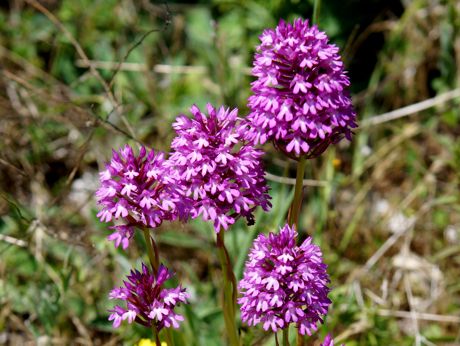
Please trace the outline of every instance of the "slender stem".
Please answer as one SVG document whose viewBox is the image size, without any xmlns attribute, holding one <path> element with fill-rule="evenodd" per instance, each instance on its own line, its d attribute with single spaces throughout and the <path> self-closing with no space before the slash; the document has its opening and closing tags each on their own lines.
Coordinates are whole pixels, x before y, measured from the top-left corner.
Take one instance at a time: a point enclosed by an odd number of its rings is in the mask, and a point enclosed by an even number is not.
<svg viewBox="0 0 460 346">
<path fill-rule="evenodd" d="M 306 161 L 305 157 L 301 157 L 299 161 L 298 161 L 296 177 L 296 182 L 294 190 L 294 196 L 288 215 L 288 224 L 298 229 L 298 222 L 302 204 L 303 186 L 303 180 L 305 172 Z M 297 332 L 297 345 L 300 346 L 303 342 L 303 338 L 301 334 Z M 288 335 L 285 335 L 284 330 L 283 331 L 283 343 L 286 342 L 289 346 L 289 340 L 284 338 L 288 338 Z M 289 332 L 287 330 L 286 334 Z"/>
<path fill-rule="evenodd" d="M 166 328 L 165 331 L 166 337 L 166 341 L 168 346 L 174 346 L 174 340 L 172 336 L 171 330 L 168 328 Z"/>
<path fill-rule="evenodd" d="M 285 327 L 287 328 L 283 329 L 283 346 L 290 346 L 289 339 L 289 327 Z"/>
<path fill-rule="evenodd" d="M 296 181 L 293 201 L 289 210 L 288 219 L 288 225 L 297 227 L 298 222 L 299 214 L 301 210 L 302 201 L 303 185 L 303 179 L 305 171 L 306 161 L 305 157 L 301 157 L 298 163 L 297 168 Z"/>
<path fill-rule="evenodd" d="M 319 25 L 319 16 L 321 4 L 321 0 L 314 0 L 313 16 L 312 19 L 313 24 Z"/>
<path fill-rule="evenodd" d="M 275 336 L 275 342 L 276 346 L 279 346 L 278 333 L 275 332 L 274 334 Z"/>
<path fill-rule="evenodd" d="M 154 273 L 156 274 L 158 272 L 159 264 L 158 250 L 156 244 L 153 239 L 150 235 L 149 230 L 148 228 L 143 228 L 143 232 L 145 240 L 147 245 L 147 249 L 150 262 L 151 265 Z"/>
<path fill-rule="evenodd" d="M 235 320 L 236 304 L 237 290 L 236 279 L 233 272 L 229 255 L 224 243 L 224 231 L 220 231 L 217 235 L 216 243 L 217 245 L 218 254 L 221 265 L 223 277 L 223 311 L 226 329 L 229 339 L 229 344 L 232 346 L 239 346 L 239 338 Z"/>
<path fill-rule="evenodd" d="M 302 335 L 299 333 L 297 333 L 297 346 L 302 346 L 304 345 L 303 340 L 303 335 Z"/>
<path fill-rule="evenodd" d="M 152 326 L 152 330 L 155 340 L 156 345 L 161 345 L 161 342 L 159 336 L 159 332 L 158 332 L 156 327 L 154 323 Z"/>
</svg>

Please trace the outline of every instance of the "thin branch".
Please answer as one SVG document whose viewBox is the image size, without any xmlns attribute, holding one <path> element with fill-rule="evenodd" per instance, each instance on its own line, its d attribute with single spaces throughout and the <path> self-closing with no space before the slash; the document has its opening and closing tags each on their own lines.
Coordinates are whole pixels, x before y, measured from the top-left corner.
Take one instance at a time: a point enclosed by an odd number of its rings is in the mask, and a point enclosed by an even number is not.
<svg viewBox="0 0 460 346">
<path fill-rule="evenodd" d="M 13 201 L 8 198 L 8 196 L 1 192 L 0 193 L 0 197 L 4 199 L 8 204 L 14 208 L 20 219 L 27 223 L 28 224 L 29 224 L 34 221 L 33 220 L 28 218 L 23 215 L 19 206 Z"/>
<path fill-rule="evenodd" d="M 48 19 L 60 29 L 74 47 L 81 59 L 82 59 L 88 63 L 90 70 L 96 79 L 100 82 L 104 89 L 111 102 L 115 105 L 117 102 L 115 97 L 111 91 L 109 86 L 96 69 L 90 64 L 90 60 L 81 46 L 68 29 L 62 24 L 58 18 L 47 9 L 35 0 L 24 0 L 40 12 L 44 14 Z"/>
<path fill-rule="evenodd" d="M 86 68 L 91 65 L 97 69 L 110 70 L 114 70 L 136 72 L 144 72 L 148 70 L 148 66 L 142 63 L 126 62 L 118 63 L 110 61 L 90 60 L 89 63 L 81 59 L 77 59 L 75 63 L 76 66 Z M 152 71 L 156 73 L 163 74 L 203 74 L 207 72 L 207 68 L 203 66 L 175 65 L 157 64 L 153 66 Z"/>
<path fill-rule="evenodd" d="M 19 247 L 27 247 L 27 242 L 10 236 L 2 234 L 0 234 L 0 241 L 3 241 L 9 244 L 15 245 Z"/>
<path fill-rule="evenodd" d="M 420 331 L 419 327 L 418 320 L 414 306 L 414 298 L 412 293 L 412 289 L 408 278 L 407 273 L 405 273 L 403 278 L 406 295 L 409 305 L 411 318 L 412 322 L 412 326 L 414 330 L 415 334 L 415 345 L 417 346 L 421 346 Z"/>
<path fill-rule="evenodd" d="M 438 95 L 432 98 L 410 105 L 385 113 L 363 120 L 360 124 L 360 128 L 368 127 L 380 124 L 404 117 L 433 107 L 447 102 L 453 99 L 460 97 L 460 88 L 458 88 Z"/>
<path fill-rule="evenodd" d="M 0 164 L 4 165 L 13 169 L 19 174 L 24 177 L 28 177 L 28 175 L 22 170 L 11 163 L 7 161 L 0 157 Z"/>
<path fill-rule="evenodd" d="M 166 2 L 165 4 L 166 10 L 166 15 L 164 19 L 164 23 L 163 28 L 159 29 L 158 28 L 152 29 L 143 34 L 140 39 L 131 46 L 126 53 L 122 59 L 118 64 L 110 80 L 109 85 L 110 89 L 113 85 L 115 77 L 118 73 L 120 71 L 121 67 L 123 64 L 128 58 L 132 51 L 142 44 L 145 39 L 151 34 L 157 32 L 161 32 L 166 31 L 166 30 L 171 23 L 171 20 L 172 16 L 168 6 Z"/>
<path fill-rule="evenodd" d="M 399 238 L 413 227 L 414 227 L 416 221 L 415 217 L 410 220 L 407 226 L 400 231 L 394 234 L 386 240 L 382 246 L 369 258 L 364 267 L 364 272 L 368 272 L 391 247 L 396 243 Z"/>
<path fill-rule="evenodd" d="M 77 103 L 69 99 L 64 100 L 57 98 L 54 94 L 50 94 L 46 93 L 34 86 L 29 83 L 20 77 L 15 75 L 6 69 L 2 71 L 4 77 L 8 79 L 12 80 L 31 90 L 35 93 L 40 95 L 44 97 L 48 100 L 52 101 L 58 104 L 62 104 L 67 103 L 84 112 L 89 114 L 90 116 L 94 118 L 95 123 L 93 124 L 97 127 L 100 123 L 106 128 L 111 129 L 144 146 L 144 143 L 129 133 L 120 128 L 108 120 L 111 114 L 115 112 L 120 105 L 114 107 L 111 111 L 107 113 L 105 117 L 102 117 L 94 113 L 90 108 L 82 107 Z M 66 89 L 66 85 L 62 87 Z"/>
<path fill-rule="evenodd" d="M 291 185 L 295 185 L 296 184 L 296 180 L 295 178 L 283 177 L 272 174 L 268 172 L 265 172 L 265 175 L 266 179 L 275 182 L 283 184 Z M 308 179 L 304 179 L 303 182 L 303 186 L 324 187 L 330 186 L 330 182 L 326 181 Z"/>
<path fill-rule="evenodd" d="M 417 319 L 420 320 L 432 321 L 446 323 L 456 323 L 460 324 L 460 317 L 453 315 L 444 315 L 428 313 L 420 312 L 408 311 L 404 311 L 384 309 L 378 309 L 377 312 L 378 315 L 386 317 L 394 317 L 412 319 L 415 313 Z"/>
<path fill-rule="evenodd" d="M 90 113 L 91 115 L 96 118 L 96 125 L 99 123 L 104 124 L 106 128 L 110 128 L 130 139 L 141 145 L 145 146 L 145 143 L 144 143 L 140 140 L 129 133 L 108 120 L 91 112 Z M 107 117 L 116 110 L 112 108 L 112 111 L 108 113 Z"/>
</svg>

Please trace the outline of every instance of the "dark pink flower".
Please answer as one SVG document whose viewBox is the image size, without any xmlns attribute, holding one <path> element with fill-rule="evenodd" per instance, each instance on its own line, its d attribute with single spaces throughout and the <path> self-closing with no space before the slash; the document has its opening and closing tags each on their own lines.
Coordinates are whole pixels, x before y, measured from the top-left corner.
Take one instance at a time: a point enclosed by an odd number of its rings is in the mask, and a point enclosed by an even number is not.
<svg viewBox="0 0 460 346">
<path fill-rule="evenodd" d="M 109 320 L 113 321 L 113 325 L 116 329 L 120 326 L 121 322 L 125 320 L 129 323 L 136 322 L 148 327 L 155 326 L 158 332 L 162 329 L 171 327 L 178 328 L 180 323 L 185 319 L 173 310 L 182 303 L 187 303 L 189 296 L 181 286 L 171 289 L 163 288 L 163 284 L 172 277 L 172 273 L 167 270 L 162 264 L 155 276 L 150 273 L 146 265 L 142 263 L 142 272 L 133 269 L 125 282 L 123 287 L 114 288 L 109 294 L 109 298 L 123 300 L 126 304 L 126 308 L 116 305 L 110 312 Z"/>
<path fill-rule="evenodd" d="M 300 246 L 296 245 L 297 233 L 289 225 L 285 225 L 278 234 L 272 233 L 268 235 L 260 234 L 254 242 L 249 254 L 249 259 L 246 263 L 243 279 L 238 283 L 242 297 L 237 300 L 241 307 L 241 319 L 249 325 L 262 324 L 264 329 L 276 331 L 287 328 L 290 323 L 295 323 L 301 335 L 310 334 L 317 329 L 317 324 L 323 322 L 322 316 L 327 314 L 331 302 L 328 298 L 329 288 L 327 287 L 329 279 L 319 246 L 312 244 L 312 238 L 307 238 Z"/>
<path fill-rule="evenodd" d="M 134 226 L 155 228 L 165 220 L 172 220 L 185 214 L 186 200 L 182 195 L 181 186 L 177 184 L 177 173 L 166 167 L 164 154 L 160 152 L 156 153 L 152 150 L 148 152 L 144 147 L 140 148 L 139 155 L 135 155 L 131 147 L 127 145 L 118 151 L 114 150 L 112 160 L 106 165 L 106 169 L 100 173 L 100 187 L 96 192 L 97 203 L 103 207 L 97 215 L 102 222 L 117 222 L 116 226 L 110 227 L 115 231 L 107 238 L 115 243 L 116 248 L 120 245 L 126 250 L 134 233 Z"/>
<path fill-rule="evenodd" d="M 331 143 L 336 143 L 344 136 L 351 140 L 352 129 L 357 127 L 356 118 L 347 89 L 350 83 L 345 71 L 336 46 L 328 43 L 328 39 L 325 33 L 318 30 L 317 26 L 309 26 L 307 20 L 298 19 L 292 24 L 281 21 L 275 29 L 266 29 L 260 37 L 261 43 L 257 48 L 254 62 L 253 75 L 258 78 L 252 83 L 253 95 L 249 97 L 250 113 L 247 118 L 250 130 L 247 136 L 256 144 L 263 144 L 268 141 L 273 141 L 276 147 L 288 155 L 294 157 L 305 156 L 309 158 L 320 155 Z"/>
<path fill-rule="evenodd" d="M 222 107 L 217 110 L 212 105 L 207 104 L 207 116 L 195 105 L 190 108 L 193 118 L 189 118 L 184 115 L 178 116 L 173 126 L 177 134 L 171 145 L 173 151 L 167 164 L 178 173 L 180 183 L 186 192 L 186 196 L 191 199 L 191 218 L 200 216 L 205 220 L 213 221 L 216 233 L 222 229 L 226 230 L 239 217 L 245 217 L 249 223 L 253 223 L 253 211 L 259 205 L 266 211 L 270 207 L 268 191 L 268 187 L 264 178 L 265 173 L 261 161 L 262 151 L 255 149 L 253 145 L 243 140 L 243 132 L 246 128 L 240 124 L 240 119 L 237 115 L 237 109 L 230 110 Z"/>
</svg>

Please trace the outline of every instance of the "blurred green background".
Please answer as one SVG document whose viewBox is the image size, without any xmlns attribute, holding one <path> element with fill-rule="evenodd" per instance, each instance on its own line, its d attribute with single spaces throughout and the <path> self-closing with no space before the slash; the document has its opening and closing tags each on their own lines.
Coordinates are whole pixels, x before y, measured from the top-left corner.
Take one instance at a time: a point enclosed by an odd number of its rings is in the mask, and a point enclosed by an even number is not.
<svg viewBox="0 0 460 346">
<path fill-rule="evenodd" d="M 111 149 L 127 143 L 141 143 L 167 152 L 172 135 L 171 124 L 178 113 L 186 113 L 193 102 L 202 107 L 207 102 L 239 107 L 242 117 L 247 113 L 246 100 L 250 92 L 252 56 L 263 28 L 274 27 L 280 19 L 311 18 L 314 1 L 240 1 L 154 2 L 150 0 L 13 0 L 0 3 L 0 344 L 13 345 L 134 345 L 143 337 L 149 337 L 149 330 L 129 325 L 115 331 L 107 320 L 108 292 L 134 266 L 146 259 L 145 244 L 140 236 L 127 251 L 117 250 L 106 240 L 109 230 L 96 217 L 97 210 L 93 196 L 98 184 L 98 171 L 111 156 Z M 445 0 L 322 0 L 319 25 L 341 49 L 352 83 L 352 94 L 361 125 L 351 143 L 342 143 L 308 164 L 306 178 L 311 179 L 305 191 L 300 230 L 303 237 L 310 234 L 322 248 L 331 278 L 333 304 L 324 326 L 309 341 L 312 346 L 329 331 L 347 345 L 460 345 L 460 140 L 459 82 L 460 40 L 460 2 Z M 223 318 L 219 306 L 220 270 L 211 226 L 201 222 L 166 224 L 155 231 L 163 259 L 192 294 L 191 305 L 181 308 L 187 319 L 174 336 L 178 345 L 223 345 Z M 295 163 L 277 154 L 267 145 L 265 159 L 274 207 L 269 214 L 258 213 L 255 228 L 238 221 L 226 237 L 237 275 L 241 275 L 248 248 L 257 233 L 276 230 L 284 221 L 291 197 Z M 273 336 L 258 328 L 240 327 L 245 344 L 274 345 Z M 376 117 L 391 110 L 400 110 L 396 113 Z"/>
</svg>

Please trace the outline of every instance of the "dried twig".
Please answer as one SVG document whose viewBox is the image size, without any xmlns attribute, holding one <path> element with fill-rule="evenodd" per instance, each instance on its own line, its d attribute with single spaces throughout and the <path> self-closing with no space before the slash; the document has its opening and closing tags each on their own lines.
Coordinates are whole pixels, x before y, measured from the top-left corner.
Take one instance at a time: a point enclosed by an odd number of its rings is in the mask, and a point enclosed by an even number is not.
<svg viewBox="0 0 460 346">
<path fill-rule="evenodd" d="M 400 231 L 394 234 L 386 240 L 384 244 L 370 257 L 363 268 L 365 272 L 369 271 L 377 262 L 396 242 L 400 237 L 408 231 L 415 225 L 416 220 L 415 216 L 413 219 L 411 219 L 407 226 Z"/>
<path fill-rule="evenodd" d="M 410 319 L 415 315 L 418 320 L 422 320 L 439 322 L 444 323 L 453 323 L 460 324 L 460 316 L 448 315 L 444 315 L 428 313 L 420 312 L 408 311 L 404 311 L 384 309 L 378 309 L 377 312 L 378 315 L 386 317 L 394 317 Z"/>
<path fill-rule="evenodd" d="M 28 175 L 22 170 L 11 163 L 7 161 L 2 158 L 0 158 L 0 164 L 3 165 L 4 165 L 13 169 L 19 174 L 24 177 L 28 177 Z"/>
<path fill-rule="evenodd" d="M 404 281 L 403 279 L 407 299 L 409 304 L 411 320 L 412 320 L 412 324 L 415 335 L 415 345 L 417 346 L 421 346 L 420 330 L 419 327 L 417 315 L 416 315 L 414 299 L 412 292 L 412 289 L 408 278 L 407 275 L 404 275 Z"/>
<path fill-rule="evenodd" d="M 148 65 L 141 63 L 126 62 L 118 63 L 110 61 L 91 60 L 90 63 L 92 66 L 98 69 L 111 70 L 118 69 L 119 71 L 144 72 L 148 70 Z M 171 74 L 175 73 L 180 74 L 204 74 L 209 70 L 204 66 L 175 65 L 157 64 L 153 66 L 153 72 L 161 74 Z M 81 59 L 76 60 L 76 66 L 85 68 L 90 66 L 88 63 Z"/>
<path fill-rule="evenodd" d="M 458 88 L 453 90 L 440 94 L 432 98 L 404 107 L 363 120 L 360 124 L 360 128 L 364 128 L 380 124 L 407 116 L 433 107 L 447 102 L 453 99 L 460 97 L 460 88 Z"/>
<path fill-rule="evenodd" d="M 296 181 L 296 179 L 295 178 L 283 177 L 272 174 L 268 172 L 265 172 L 265 176 L 267 180 L 289 185 L 295 185 Z M 304 179 L 303 182 L 303 186 L 311 186 L 322 187 L 326 187 L 330 185 L 330 182 L 317 180 L 308 179 Z"/>
<path fill-rule="evenodd" d="M 101 84 L 110 100 L 114 106 L 117 104 L 115 97 L 111 91 L 109 86 L 97 70 L 92 66 L 88 57 L 85 52 L 81 46 L 71 33 L 61 22 L 58 18 L 36 0 L 24 0 L 28 3 L 43 14 L 60 29 L 74 47 L 81 59 L 82 59 L 88 63 L 91 72 L 94 76 Z"/>
<path fill-rule="evenodd" d="M 117 107 L 114 107 L 104 118 L 94 113 L 91 109 L 82 107 L 74 101 L 70 99 L 63 100 L 57 97 L 53 94 L 45 93 L 40 89 L 34 86 L 20 77 L 14 74 L 7 70 L 3 70 L 3 76 L 8 79 L 14 80 L 14 81 L 31 90 L 35 93 L 41 95 L 50 101 L 60 104 L 66 103 L 70 104 L 79 110 L 89 114 L 89 115 L 95 119 L 95 125 L 102 125 L 106 128 L 113 130 L 142 145 L 144 143 L 129 133 L 120 128 L 116 125 L 108 120 L 111 114 L 117 110 Z M 66 91 L 68 91 L 66 87 Z"/>
<path fill-rule="evenodd" d="M 0 241 L 3 241 L 9 244 L 15 245 L 20 247 L 24 247 L 24 248 L 28 246 L 28 244 L 27 242 L 10 236 L 2 234 L 0 234 Z"/>
<path fill-rule="evenodd" d="M 143 43 L 143 41 L 151 34 L 157 32 L 161 32 L 166 31 L 166 30 L 171 23 L 171 20 L 172 16 L 168 6 L 166 2 L 165 4 L 166 10 L 166 16 L 165 16 L 163 28 L 159 29 L 155 28 L 148 31 L 142 35 L 140 39 L 131 46 L 126 53 L 123 58 L 118 64 L 110 80 L 109 85 L 110 89 L 113 85 L 114 80 L 122 65 L 127 59 L 133 50 Z"/>
</svg>

